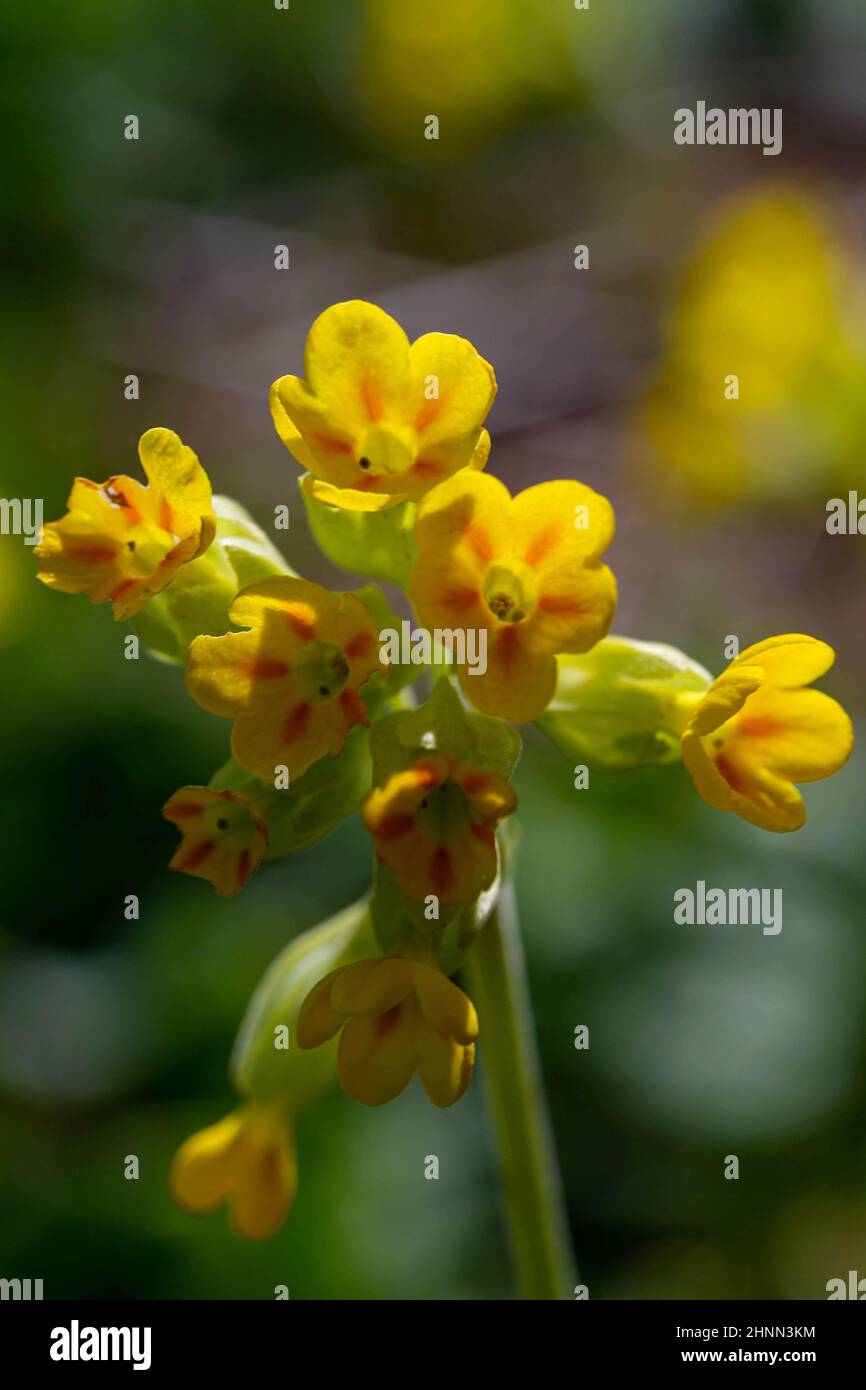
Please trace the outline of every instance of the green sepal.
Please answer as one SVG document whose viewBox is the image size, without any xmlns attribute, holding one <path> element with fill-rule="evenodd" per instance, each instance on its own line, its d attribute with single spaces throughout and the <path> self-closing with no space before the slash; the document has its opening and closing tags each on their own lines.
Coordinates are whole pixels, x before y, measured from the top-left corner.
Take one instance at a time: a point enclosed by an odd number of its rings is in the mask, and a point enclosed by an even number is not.
<svg viewBox="0 0 866 1390">
<path fill-rule="evenodd" d="M 313 537 L 326 557 L 334 564 L 348 571 L 382 581 L 394 583 L 405 589 L 408 585 L 410 572 L 415 556 L 414 532 L 416 504 L 405 502 L 380 512 L 357 512 L 330 506 L 309 496 L 301 478 L 301 493 Z"/>
<path fill-rule="evenodd" d="M 240 504 L 227 497 L 215 496 L 212 503 L 217 522 L 215 538 L 208 550 L 196 559 L 181 567 L 170 585 L 154 597 L 133 620 L 132 627 L 144 647 L 154 656 L 173 663 L 184 664 L 191 641 L 198 635 L 222 635 L 232 628 L 228 609 L 239 590 L 264 578 L 294 573 L 266 534 Z"/>
<path fill-rule="evenodd" d="M 321 758 L 285 789 L 279 789 L 247 772 L 232 758 L 211 779 L 210 785 L 215 788 L 232 790 L 252 801 L 266 823 L 270 840 L 264 858 L 274 858 L 304 849 L 325 837 L 342 821 L 356 812 L 369 792 L 371 781 L 371 766 L 368 729 L 358 724 L 349 733 L 340 756 Z"/>
<path fill-rule="evenodd" d="M 566 756 L 580 763 L 613 769 L 627 769 L 649 763 L 671 763 L 680 757 L 680 734 L 683 723 L 682 713 L 690 695 L 704 693 L 713 679 L 703 667 L 672 646 L 616 636 L 605 639 L 585 654 L 558 656 L 558 679 L 554 698 L 536 724 Z"/>
<path fill-rule="evenodd" d="M 368 584 L 354 591 L 354 595 L 364 603 L 376 623 L 380 635 L 389 630 L 400 631 L 400 619 L 393 611 L 383 591 L 376 584 Z M 363 693 L 366 702 L 372 687 L 388 695 L 395 694 L 418 678 L 419 672 L 418 666 L 411 663 L 396 663 L 391 663 L 386 674 L 380 674 L 365 685 Z"/>
<path fill-rule="evenodd" d="M 262 1102 L 286 1097 L 294 1114 L 313 1102 L 331 1086 L 336 1076 L 336 1038 L 315 1049 L 303 1050 L 296 1045 L 294 1033 L 299 1009 L 310 990 L 326 975 L 339 966 L 375 953 L 367 902 L 362 900 L 294 939 L 269 966 L 251 998 L 231 1053 L 230 1076 L 239 1094 Z M 276 1029 L 282 1026 L 288 1028 L 289 1046 L 283 1049 L 275 1047 Z"/>
<path fill-rule="evenodd" d="M 396 712 L 378 721 L 371 730 L 371 746 L 374 784 L 380 786 L 391 776 L 425 753 L 436 752 L 470 762 L 482 769 L 494 771 L 510 779 L 523 746 L 518 732 L 503 720 L 466 710 L 452 683 L 441 676 L 427 702 L 416 709 Z"/>
<path fill-rule="evenodd" d="M 500 846 L 500 861 L 496 877 L 492 885 L 470 904 L 439 904 L 437 920 L 428 920 L 425 914 L 425 901 L 406 898 L 397 885 L 393 871 L 377 859 L 375 865 L 370 909 L 376 940 L 383 954 L 398 954 L 405 950 L 423 957 L 431 955 L 443 973 L 450 975 L 460 968 L 477 935 L 495 906 L 501 886 L 502 867 Z"/>
</svg>

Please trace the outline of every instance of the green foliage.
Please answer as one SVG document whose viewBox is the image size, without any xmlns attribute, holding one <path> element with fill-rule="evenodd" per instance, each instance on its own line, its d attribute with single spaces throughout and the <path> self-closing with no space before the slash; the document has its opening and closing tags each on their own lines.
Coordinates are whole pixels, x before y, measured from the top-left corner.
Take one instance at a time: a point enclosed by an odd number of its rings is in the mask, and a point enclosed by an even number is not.
<svg viewBox="0 0 866 1390">
<path fill-rule="evenodd" d="M 611 769 L 629 769 L 645 763 L 671 763 L 680 757 L 679 733 L 682 726 L 683 695 L 705 692 L 712 679 L 706 670 L 674 647 L 613 636 L 600 642 L 587 654 L 558 656 L 559 677 L 553 701 L 536 723 L 567 758 Z"/>
<path fill-rule="evenodd" d="M 415 504 L 407 502 L 381 512 L 354 512 L 324 504 L 310 497 L 302 485 L 301 492 L 312 533 L 321 550 L 335 564 L 349 571 L 406 588 L 415 552 L 414 542 Z"/>
<path fill-rule="evenodd" d="M 337 1040 L 311 1050 L 298 1049 L 294 1039 L 294 1027 L 301 1006 L 309 991 L 326 975 L 339 966 L 369 954 L 373 947 L 367 903 L 362 900 L 294 939 L 269 966 L 253 994 L 237 1036 L 230 1063 L 231 1080 L 241 1094 L 262 1101 L 287 1095 L 295 1113 L 316 1100 L 335 1080 L 335 1055 Z M 288 1028 L 288 1047 L 276 1047 L 277 1028 Z"/>
<path fill-rule="evenodd" d="M 520 736 L 512 726 L 497 718 L 467 711 L 452 683 L 445 677 L 440 677 L 428 702 L 416 709 L 394 713 L 380 720 L 371 731 L 374 783 L 381 786 L 394 772 L 399 771 L 424 753 L 436 752 L 464 760 L 508 778 L 512 775 L 522 748 Z"/>
<path fill-rule="evenodd" d="M 350 731 L 341 754 L 337 757 L 324 757 L 315 762 L 303 776 L 293 781 L 288 789 L 281 790 L 260 780 L 240 767 L 232 757 L 210 781 L 214 788 L 227 788 L 246 797 L 256 805 L 267 825 L 270 843 L 265 858 L 274 858 L 303 849 L 322 839 L 342 821 L 358 810 L 370 788 L 371 768 L 368 729 L 359 725 Z"/>
</svg>

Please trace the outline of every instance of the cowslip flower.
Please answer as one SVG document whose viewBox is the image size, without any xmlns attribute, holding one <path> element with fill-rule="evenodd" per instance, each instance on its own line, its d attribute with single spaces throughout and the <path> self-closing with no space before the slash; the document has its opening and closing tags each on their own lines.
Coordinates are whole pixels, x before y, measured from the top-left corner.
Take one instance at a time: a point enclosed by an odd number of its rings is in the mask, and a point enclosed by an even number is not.
<svg viewBox="0 0 866 1390">
<path fill-rule="evenodd" d="M 330 307 L 315 320 L 308 335 L 305 352 L 305 379 L 284 375 L 271 387 L 270 404 L 276 430 L 294 457 L 312 475 L 307 490 L 317 500 L 350 510 L 381 510 L 420 496 L 446 477 L 468 466 L 483 467 L 489 453 L 490 437 L 482 427 L 497 392 L 493 369 L 467 340 L 453 334 L 429 333 L 410 343 L 401 327 L 379 307 L 356 299 Z"/>
<path fill-rule="evenodd" d="M 181 829 L 183 838 L 170 863 L 170 868 L 210 881 L 220 895 L 229 896 L 240 890 L 260 863 L 268 844 L 268 829 L 255 807 L 248 799 L 228 790 L 197 786 L 186 786 L 179 789 L 163 808 L 163 816 Z"/>
<path fill-rule="evenodd" d="M 462 693 L 481 711 L 519 723 L 531 721 L 543 711 L 554 694 L 557 678 L 556 654 L 586 651 L 607 634 L 616 606 L 616 585 L 612 572 L 598 559 L 614 535 L 614 513 L 608 500 L 577 481 L 546 482 L 529 488 L 512 498 L 504 484 L 491 475 L 465 472 L 437 486 L 419 505 L 415 534 L 418 551 L 411 578 L 411 592 L 419 617 L 431 629 L 486 632 L 487 670 L 480 674 L 458 665 Z"/>
<path fill-rule="evenodd" d="M 436 967 L 403 957 L 367 958 L 328 973 L 309 993 L 298 1015 L 297 1038 L 299 1048 L 314 1048 L 340 1033 L 336 1067 L 342 1087 L 350 1096 L 370 1106 L 384 1105 L 403 1091 L 417 1069 L 428 1097 L 439 1107 L 447 1107 L 462 1097 L 471 1078 L 478 1027 L 477 1013 L 468 997 Z"/>
<path fill-rule="evenodd" d="M 284 1103 L 265 1104 L 249 1101 L 217 1123 L 192 1135 L 179 1149 L 173 1161 L 169 1180 L 171 1192 L 178 1204 L 193 1214 L 206 1214 L 228 1202 L 234 1231 L 247 1239 L 260 1240 L 275 1234 L 293 1205 L 297 1187 L 297 1169 L 293 1142 Z"/>
<path fill-rule="evenodd" d="M 94 602 L 111 601 L 115 620 L 122 621 L 138 613 L 151 598 L 170 584 L 180 568 L 203 553 L 213 541 L 216 527 L 209 480 L 195 453 L 170 429 L 149 429 L 139 440 L 139 454 L 148 485 L 124 475 L 113 476 L 103 483 L 76 477 L 68 502 L 69 511 L 61 520 L 45 525 L 37 550 L 38 578 L 49 587 L 68 593 L 88 593 Z"/>
<path fill-rule="evenodd" d="M 364 805 L 364 821 L 375 842 L 377 857 L 394 871 L 398 888 L 409 898 L 421 900 L 432 894 L 444 903 L 471 903 L 494 882 L 497 870 L 496 823 L 516 808 L 516 795 L 507 781 L 497 773 L 438 754 L 419 758 L 409 767 L 392 775 L 381 788 L 374 789 Z"/>
<path fill-rule="evenodd" d="M 830 645 L 806 635 L 789 634 L 769 638 L 745 649 L 703 695 L 681 696 L 689 720 L 682 735 L 682 757 L 702 797 L 717 810 L 737 813 L 751 823 L 770 831 L 798 830 L 806 820 L 806 807 L 795 784 L 819 780 L 836 772 L 847 761 L 853 746 L 853 729 L 848 715 L 833 698 L 807 687 L 829 669 L 836 657 Z"/>
<path fill-rule="evenodd" d="M 249 586 L 236 596 L 228 612 L 232 623 L 249 630 L 217 637 L 199 636 L 190 646 L 186 680 L 189 693 L 205 709 L 235 721 L 231 740 L 232 754 L 242 767 L 263 780 L 273 781 L 275 768 L 285 766 L 291 779 L 301 776 L 320 757 L 339 754 L 353 725 L 368 722 L 367 710 L 357 691 L 379 667 L 378 629 L 367 607 L 353 594 L 334 594 L 315 583 L 282 575 Z"/>
</svg>

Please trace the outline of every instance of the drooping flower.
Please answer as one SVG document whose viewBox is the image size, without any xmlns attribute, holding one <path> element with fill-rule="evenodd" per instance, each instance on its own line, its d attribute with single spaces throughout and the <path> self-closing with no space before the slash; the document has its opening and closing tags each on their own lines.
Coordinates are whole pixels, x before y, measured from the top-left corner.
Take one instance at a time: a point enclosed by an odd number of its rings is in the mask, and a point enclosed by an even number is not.
<svg viewBox="0 0 866 1390">
<path fill-rule="evenodd" d="M 516 795 L 507 781 L 498 774 L 446 756 L 433 754 L 417 759 L 411 766 L 392 775 L 382 788 L 375 788 L 365 803 L 364 818 L 380 859 L 394 871 L 398 887 L 409 898 L 422 900 L 433 893 L 444 903 L 470 903 L 493 883 L 497 869 L 495 823 L 516 808 Z"/>
<path fill-rule="evenodd" d="M 833 698 L 807 687 L 827 671 L 836 657 L 830 645 L 798 633 L 771 637 L 744 650 L 703 695 L 681 696 L 687 721 L 682 737 L 682 757 L 702 797 L 717 810 L 737 813 L 748 821 L 769 831 L 798 830 L 806 820 L 806 807 L 795 783 L 813 782 L 833 774 L 845 763 L 853 747 L 853 729 L 848 715 Z"/>
<path fill-rule="evenodd" d="M 546 482 L 526 489 L 512 499 L 505 485 L 492 475 L 465 472 L 429 492 L 419 506 L 415 535 L 419 553 L 412 571 L 411 591 L 419 616 L 430 629 L 483 633 L 487 646 L 487 671 L 472 674 L 467 665 L 457 667 L 464 695 L 481 711 L 519 723 L 530 721 L 543 711 L 554 694 L 557 677 L 555 654 L 586 651 L 607 634 L 615 609 L 617 588 L 611 571 L 598 559 L 614 535 L 614 513 L 608 500 L 577 481 Z"/>
<path fill-rule="evenodd" d="M 352 726 L 368 722 L 367 709 L 357 691 L 379 666 L 378 630 L 368 608 L 353 594 L 334 594 L 314 582 L 279 576 L 251 585 L 238 594 L 228 611 L 232 622 L 249 630 L 217 637 L 199 636 L 190 646 L 186 685 L 192 697 L 208 711 L 235 720 L 231 743 L 233 755 L 242 767 L 261 779 L 273 782 L 275 768 L 286 766 L 292 779 L 300 776 L 320 757 L 339 754 Z"/>
<path fill-rule="evenodd" d="M 329 307 L 313 322 L 305 348 L 305 379 L 287 374 L 271 386 L 270 403 L 276 430 L 297 461 L 313 475 L 307 486 L 314 499 L 351 510 L 379 510 L 420 496 L 441 480 L 468 466 L 483 468 L 491 442 L 482 426 L 497 392 L 493 370 L 468 341 L 452 334 L 428 333 L 411 344 L 400 326 L 379 307 L 355 299 Z"/>
<path fill-rule="evenodd" d="M 417 1069 L 428 1097 L 439 1107 L 448 1107 L 462 1096 L 471 1078 L 478 1027 L 476 1011 L 469 998 L 438 969 L 418 961 L 399 957 L 365 959 L 330 972 L 313 988 L 300 1009 L 296 1037 L 300 1048 L 315 1048 L 340 1032 L 337 1066 L 340 1083 L 349 1095 L 373 1107 L 389 1102 L 402 1092 Z"/>
<path fill-rule="evenodd" d="M 175 1155 L 170 1174 L 170 1188 L 177 1203 L 194 1214 L 207 1214 L 228 1201 L 234 1231 L 247 1239 L 262 1240 L 276 1233 L 293 1205 L 297 1187 L 297 1171 L 294 1147 L 284 1104 L 265 1104 L 249 1101 L 221 1120 L 188 1138 Z"/>
<path fill-rule="evenodd" d="M 161 814 L 182 829 L 183 838 L 170 863 L 170 867 L 193 876 L 209 880 L 221 895 L 232 895 L 241 889 L 260 863 L 268 844 L 267 828 L 256 808 L 248 799 L 229 790 L 197 786 L 186 786 L 179 789 L 165 805 Z"/>
<path fill-rule="evenodd" d="M 139 440 L 139 454 L 148 485 L 124 475 L 113 476 L 101 484 L 77 477 L 68 501 L 69 512 L 59 521 L 45 525 L 37 550 L 38 578 L 45 584 L 66 593 L 88 593 L 94 602 L 112 601 L 114 620 L 126 620 L 141 610 L 150 598 L 168 586 L 181 567 L 206 551 L 216 533 L 209 480 L 195 453 L 170 429 L 149 429 Z"/>
</svg>

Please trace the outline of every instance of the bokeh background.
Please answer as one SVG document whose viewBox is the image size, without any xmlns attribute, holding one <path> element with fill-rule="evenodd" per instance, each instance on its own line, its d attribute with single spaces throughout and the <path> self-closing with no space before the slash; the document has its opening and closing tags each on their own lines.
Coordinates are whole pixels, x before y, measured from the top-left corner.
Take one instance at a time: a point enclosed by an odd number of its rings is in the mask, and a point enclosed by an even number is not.
<svg viewBox="0 0 866 1390">
<path fill-rule="evenodd" d="M 823 685 L 863 718 L 863 538 L 825 533 L 826 501 L 864 484 L 866 448 L 866 12 L 859 0 L 596 0 L 582 13 L 568 0 L 294 0 L 290 5 L 101 0 L 47 8 L 12 0 L 0 20 L 0 125 L 4 138 L 0 493 L 45 498 L 46 519 L 61 514 L 72 476 L 134 471 L 136 438 L 148 425 L 169 425 L 197 450 L 215 482 L 268 523 L 278 502 L 293 504 L 288 555 L 302 573 L 333 580 L 304 531 L 294 466 L 272 430 L 265 394 L 275 376 L 300 369 L 308 323 L 327 304 L 350 296 L 376 300 L 416 335 L 434 329 L 466 334 L 498 370 L 492 465 L 512 486 L 576 475 L 613 499 L 620 529 L 610 558 L 621 585 L 618 632 L 672 643 L 719 671 L 724 639 L 805 630 L 836 645 L 838 664 Z M 357 821 L 297 858 L 270 863 L 235 900 L 166 870 L 175 837 L 158 810 L 178 784 L 206 781 L 225 754 L 229 726 L 192 706 L 173 667 L 125 660 L 109 611 L 39 587 L 28 547 L 0 537 L 0 885 L 0 1276 L 43 1277 L 46 1297 L 268 1298 L 284 1282 L 294 1298 L 489 1298 L 513 1294 L 481 1083 L 444 1115 L 413 1089 L 380 1113 L 333 1095 L 301 1127 L 301 1197 L 285 1232 L 262 1247 L 235 1242 L 222 1212 L 198 1221 L 171 1206 L 165 1176 L 176 1145 L 231 1105 L 225 1062 L 251 988 L 284 941 L 364 891 L 370 848 Z M 590 792 L 574 791 L 570 766 L 533 730 L 518 775 L 523 837 L 519 895 L 545 1073 L 578 1258 L 592 1298 L 824 1298 L 827 1279 L 866 1268 L 866 887 L 860 755 L 831 781 L 807 789 L 809 823 L 796 837 L 773 837 L 704 806 L 681 766 L 592 776 Z M 784 888 L 784 932 L 674 926 L 672 892 L 696 882 Z M 784 152 L 674 146 L 673 110 L 696 103 L 784 108 Z M 141 921 L 123 920 L 125 894 L 141 896 Z M 740 402 L 723 399 L 725 374 L 741 375 Z M 275 244 L 290 246 L 291 270 L 273 270 Z M 440 1155 L 441 1181 L 422 1178 L 427 1153 Z M 573 1049 L 576 1024 L 590 1025 L 590 1051 Z M 440 116 L 440 141 L 423 139 L 425 115 Z M 128 372 L 141 376 L 140 400 L 123 399 Z M 128 1153 L 140 1156 L 141 1180 L 123 1180 Z M 740 1155 L 740 1181 L 721 1176 L 729 1153 Z M 140 140 L 123 139 L 125 115 L 139 116 Z M 574 269 L 575 245 L 589 246 L 589 269 Z"/>
</svg>

